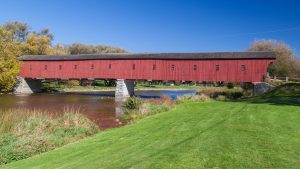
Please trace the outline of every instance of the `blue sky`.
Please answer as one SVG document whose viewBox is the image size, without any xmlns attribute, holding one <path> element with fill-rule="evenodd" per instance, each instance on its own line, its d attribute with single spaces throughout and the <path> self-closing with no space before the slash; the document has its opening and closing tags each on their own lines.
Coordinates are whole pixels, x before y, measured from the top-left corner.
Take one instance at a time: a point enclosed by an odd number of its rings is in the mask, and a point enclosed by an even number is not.
<svg viewBox="0 0 300 169">
<path fill-rule="evenodd" d="M 94 0 L 18 0 L 1 1 L 0 12 L 0 24 L 9 21 L 19 21 L 28 23 L 33 30 L 39 30 L 47 26 L 55 36 L 55 43 L 59 42 L 63 44 L 68 44 L 76 42 L 91 44 L 103 44 L 117 46 L 124 48 L 131 52 L 205 52 L 228 51 L 242 51 L 246 49 L 252 41 L 259 39 L 275 39 L 284 41 L 299 54 L 300 52 L 300 1 L 284 0 L 211 0 L 204 1 L 198 0 Z"/>
</svg>

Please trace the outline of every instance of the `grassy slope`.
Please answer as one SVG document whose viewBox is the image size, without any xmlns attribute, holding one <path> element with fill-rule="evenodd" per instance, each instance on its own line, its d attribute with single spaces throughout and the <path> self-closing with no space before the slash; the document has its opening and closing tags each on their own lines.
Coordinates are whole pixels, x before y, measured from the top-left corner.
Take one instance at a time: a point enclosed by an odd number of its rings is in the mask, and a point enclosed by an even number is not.
<svg viewBox="0 0 300 169">
<path fill-rule="evenodd" d="M 148 117 L 128 126 L 103 132 L 91 138 L 75 143 L 66 146 L 50 152 L 39 155 L 29 159 L 15 162 L 3 167 L 6 168 L 298 168 L 300 164 L 300 109 L 299 105 L 300 93 L 298 89 L 291 92 L 281 92 L 276 91 L 262 98 L 249 99 L 238 102 L 219 102 L 197 103 L 189 102 L 179 105 L 174 109 L 168 112 Z M 281 101 L 276 99 L 275 94 L 285 98 Z"/>
</svg>

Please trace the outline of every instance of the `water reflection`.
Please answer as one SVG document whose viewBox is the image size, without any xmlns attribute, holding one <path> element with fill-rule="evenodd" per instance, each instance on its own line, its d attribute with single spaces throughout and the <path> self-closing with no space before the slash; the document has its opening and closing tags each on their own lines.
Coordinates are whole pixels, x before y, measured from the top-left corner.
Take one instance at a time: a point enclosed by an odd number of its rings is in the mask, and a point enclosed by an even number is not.
<svg viewBox="0 0 300 169">
<path fill-rule="evenodd" d="M 85 115 L 96 123 L 99 127 L 103 129 L 117 127 L 123 124 L 122 120 L 119 118 L 122 114 L 121 105 L 123 103 L 115 101 L 114 97 L 114 92 L 86 92 L 84 93 L 57 93 L 53 94 L 47 93 L 36 94 L 26 95 L 12 95 L 14 94 L 0 96 L 0 108 L 3 109 L 17 108 L 36 109 L 47 110 L 45 111 L 56 113 L 63 113 L 66 107 L 78 109 L 79 108 L 81 113 Z M 179 95 L 183 95 L 190 94 L 192 95 L 196 93 L 196 91 L 190 90 L 184 90 L 176 91 L 172 90 L 156 91 L 151 91 L 136 91 L 136 95 L 143 98 L 158 98 L 164 95 L 168 95 L 174 99 Z"/>
</svg>

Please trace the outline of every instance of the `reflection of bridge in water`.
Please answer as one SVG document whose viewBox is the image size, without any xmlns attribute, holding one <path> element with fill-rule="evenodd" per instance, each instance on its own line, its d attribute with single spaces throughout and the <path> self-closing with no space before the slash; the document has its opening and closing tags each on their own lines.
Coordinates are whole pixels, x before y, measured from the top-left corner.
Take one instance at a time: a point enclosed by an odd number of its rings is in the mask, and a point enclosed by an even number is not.
<svg viewBox="0 0 300 169">
<path fill-rule="evenodd" d="M 38 92 L 41 88 L 41 79 L 117 79 L 117 83 L 116 87 L 115 96 L 121 98 L 127 97 L 134 94 L 134 80 L 169 80 L 186 81 L 209 82 L 261 82 L 266 74 L 268 66 L 276 59 L 274 53 L 266 52 L 219 52 L 217 53 L 132 53 L 110 54 L 81 55 L 59 56 L 23 56 L 18 59 L 23 62 L 20 74 L 19 82 L 14 91 L 21 93 L 32 92 Z"/>
</svg>

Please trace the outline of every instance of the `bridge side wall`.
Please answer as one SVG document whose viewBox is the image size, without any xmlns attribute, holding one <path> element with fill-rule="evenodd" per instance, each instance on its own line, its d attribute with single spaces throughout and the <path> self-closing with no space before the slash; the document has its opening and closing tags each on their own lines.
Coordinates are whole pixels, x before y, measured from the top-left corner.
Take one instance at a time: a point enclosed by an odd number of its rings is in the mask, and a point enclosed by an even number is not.
<svg viewBox="0 0 300 169">
<path fill-rule="evenodd" d="M 88 78 L 101 79 L 125 79 L 148 80 L 174 80 L 195 81 L 218 82 L 216 81 L 239 82 L 259 82 L 263 81 L 263 78 L 267 71 L 268 66 L 274 60 L 266 59 L 246 59 L 244 60 L 92 60 L 70 61 L 25 61 L 22 65 L 20 76 L 30 78 L 53 78 L 76 79 Z"/>
</svg>

